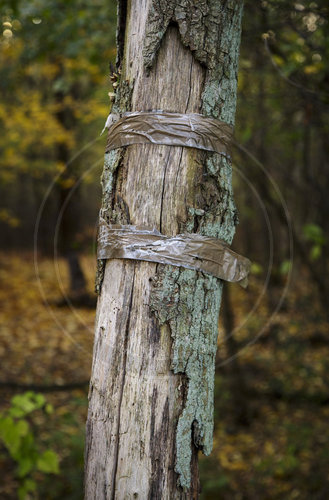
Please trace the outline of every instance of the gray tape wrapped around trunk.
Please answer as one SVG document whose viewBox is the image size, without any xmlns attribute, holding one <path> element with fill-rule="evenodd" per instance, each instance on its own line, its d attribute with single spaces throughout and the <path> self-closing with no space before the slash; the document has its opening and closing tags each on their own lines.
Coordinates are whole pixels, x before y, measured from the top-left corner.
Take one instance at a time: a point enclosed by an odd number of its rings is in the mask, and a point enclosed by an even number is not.
<svg viewBox="0 0 329 500">
<path fill-rule="evenodd" d="M 221 240 L 197 234 L 180 234 L 171 237 L 163 235 L 156 230 L 128 225 L 111 225 L 101 218 L 99 229 L 97 259 L 133 259 L 172 265 L 205 272 L 229 282 L 237 282 L 245 287 L 250 267 L 250 261 L 234 252 Z"/>
<path fill-rule="evenodd" d="M 109 126 L 108 139 L 107 141 L 106 152 L 127 145 L 148 143 L 173 146 L 181 146 L 201 149 L 229 156 L 231 155 L 230 147 L 231 145 L 233 132 L 232 127 L 226 123 L 213 118 L 209 118 L 199 114 L 184 114 L 160 111 L 140 112 L 127 112 L 117 121 Z"/>
</svg>

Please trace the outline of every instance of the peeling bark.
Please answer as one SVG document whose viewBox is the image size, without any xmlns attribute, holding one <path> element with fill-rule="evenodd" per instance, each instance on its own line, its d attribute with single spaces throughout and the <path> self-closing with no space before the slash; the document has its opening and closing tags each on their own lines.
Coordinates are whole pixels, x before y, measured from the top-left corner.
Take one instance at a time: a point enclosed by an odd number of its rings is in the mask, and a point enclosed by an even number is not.
<svg viewBox="0 0 329 500">
<path fill-rule="evenodd" d="M 222 287 L 220 280 L 195 271 L 139 261 L 110 260 L 100 266 L 97 282 L 99 292 L 86 444 L 86 498 L 198 499 L 197 453 L 199 449 L 209 455 L 212 445 L 213 421 L 213 392 L 217 329 Z M 119 51 L 118 60 L 121 65 L 121 79 L 115 103 L 117 111 L 161 109 L 183 113 L 194 112 L 218 118 L 233 125 L 236 100 L 237 66 L 242 6 L 241 1 L 130 0 L 125 25 L 119 16 Z M 109 221 L 155 227 L 164 234 L 173 235 L 183 232 L 193 232 L 221 238 L 231 244 L 237 219 L 232 193 L 230 161 L 219 155 L 186 148 L 148 145 L 134 145 L 106 154 L 102 183 L 103 189 L 102 217 Z M 119 11 L 124 12 L 126 2 L 119 2 Z"/>
</svg>

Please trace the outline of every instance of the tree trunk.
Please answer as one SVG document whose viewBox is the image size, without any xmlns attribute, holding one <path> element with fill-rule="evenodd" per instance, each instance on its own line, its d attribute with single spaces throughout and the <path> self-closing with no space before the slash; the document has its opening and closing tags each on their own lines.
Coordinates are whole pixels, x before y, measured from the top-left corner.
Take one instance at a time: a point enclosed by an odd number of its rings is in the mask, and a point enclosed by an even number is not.
<svg viewBox="0 0 329 500">
<path fill-rule="evenodd" d="M 108 260 L 100 266 L 97 280 L 99 292 L 86 440 L 85 491 L 86 499 L 195 499 L 199 493 L 197 454 L 199 449 L 209 455 L 212 446 L 214 369 L 217 340 L 217 327 L 222 285 L 220 280 L 200 272 L 140 261 Z M 118 58 L 121 74 L 113 112 L 160 109 L 183 113 L 197 112 L 233 124 L 236 100 L 237 66 L 242 8 L 241 1 L 133 0 L 128 3 L 119 1 Z M 189 231 L 221 238 L 231 243 L 237 217 L 232 195 L 230 162 L 223 156 L 188 148 L 152 145 L 134 145 L 106 154 L 103 178 L 103 200 L 101 216 L 112 223 L 141 225 L 156 228 L 167 236 Z"/>
<path fill-rule="evenodd" d="M 95 308 L 95 302 L 92 297 L 88 295 L 87 284 L 79 258 L 79 253 L 76 248 L 76 236 L 81 228 L 81 217 L 77 207 L 68 202 L 72 188 L 71 181 L 75 184 L 77 177 L 76 166 L 70 160 L 70 151 L 66 144 L 58 144 L 57 151 L 57 158 L 59 162 L 66 166 L 58 185 L 59 209 L 63 210 L 61 214 L 59 237 L 59 250 L 61 255 L 66 259 L 69 273 L 69 294 L 70 302 L 77 306 L 88 305 Z M 59 109 L 56 117 L 65 130 L 71 130 L 75 127 L 76 123 L 72 110 L 69 106 L 65 105 L 64 99 L 65 95 L 61 90 L 54 94 Z M 67 305 L 67 301 L 64 297 L 57 305 Z M 69 92 L 76 98 L 75 91 L 72 87 Z M 79 186 L 75 188 L 75 200 L 79 191 Z M 63 67 L 60 72 L 64 72 Z"/>
<path fill-rule="evenodd" d="M 234 420 L 237 425 L 249 425 L 250 421 L 250 414 L 247 402 L 247 390 L 245 376 L 241 368 L 238 356 L 238 345 L 234 336 L 234 311 L 232 305 L 231 292 L 228 283 L 223 285 L 222 296 L 222 316 L 225 336 L 224 340 L 226 347 L 229 360 L 228 373 L 227 373 L 234 411 Z"/>
</svg>

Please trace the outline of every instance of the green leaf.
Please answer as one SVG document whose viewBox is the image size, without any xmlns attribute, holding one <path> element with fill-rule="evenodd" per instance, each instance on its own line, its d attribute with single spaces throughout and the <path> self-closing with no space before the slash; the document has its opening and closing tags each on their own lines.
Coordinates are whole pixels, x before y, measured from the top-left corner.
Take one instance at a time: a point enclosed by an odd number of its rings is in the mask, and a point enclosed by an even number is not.
<svg viewBox="0 0 329 500">
<path fill-rule="evenodd" d="M 280 266 L 279 271 L 281 275 L 286 275 L 290 272 L 292 263 L 291 262 L 290 260 L 286 260 L 282 262 Z"/>
<path fill-rule="evenodd" d="M 52 450 L 48 450 L 38 457 L 37 462 L 37 467 L 41 472 L 58 474 L 59 472 L 59 466 L 58 455 Z"/>
<path fill-rule="evenodd" d="M 322 246 L 325 244 L 326 240 L 323 230 L 320 226 L 319 226 L 315 224 L 311 223 L 303 226 L 303 232 L 304 236 L 307 240 L 316 244 Z"/>
<path fill-rule="evenodd" d="M 26 414 L 26 412 L 20 408 L 15 407 L 11 407 L 8 412 L 10 416 L 18 418 L 24 417 Z"/>
<path fill-rule="evenodd" d="M 311 248 L 310 255 L 310 259 L 313 261 L 317 260 L 321 255 L 322 253 L 322 249 L 321 245 L 315 245 Z"/>
<path fill-rule="evenodd" d="M 7 433 L 9 428 L 13 425 L 14 422 L 12 418 L 8 416 L 6 417 L 1 417 L 0 420 L 0 437 L 2 438 Z"/>
<path fill-rule="evenodd" d="M 23 477 L 27 475 L 33 468 L 34 464 L 31 458 L 29 457 L 24 457 L 19 460 L 18 471 L 18 475 L 19 477 Z"/>
<path fill-rule="evenodd" d="M 36 491 L 37 487 L 37 483 L 33 480 L 29 478 L 28 478 L 24 480 L 24 486 L 27 491 L 32 492 Z"/>
<path fill-rule="evenodd" d="M 29 478 L 26 478 L 23 483 L 18 489 L 18 496 L 19 500 L 24 500 L 28 497 L 28 493 L 31 492 L 35 492 L 37 488 L 37 486 L 36 482 Z"/>
<path fill-rule="evenodd" d="M 18 489 L 18 499 L 21 500 L 25 500 L 27 496 L 28 491 L 26 490 L 24 486 L 20 486 Z"/>
<path fill-rule="evenodd" d="M 20 420 L 16 423 L 17 429 L 18 431 L 20 436 L 26 436 L 29 430 L 29 425 L 27 421 L 25 420 Z"/>
<path fill-rule="evenodd" d="M 14 416 L 23 416 L 30 413 L 35 410 L 42 408 L 45 404 L 45 397 L 41 394 L 37 394 L 31 391 L 29 391 L 21 395 L 16 395 L 11 399 L 12 405 L 11 414 L 14 413 Z"/>
<path fill-rule="evenodd" d="M 52 405 L 48 403 L 47 405 L 46 403 L 45 410 L 47 414 L 52 414 L 54 410 L 53 406 Z"/>
<path fill-rule="evenodd" d="M 25 487 L 27 490 L 28 491 L 35 491 L 37 487 L 37 485 L 35 481 L 29 478 L 26 478 L 24 482 Z"/>
<path fill-rule="evenodd" d="M 263 271 L 263 267 L 259 264 L 255 262 L 253 262 L 251 266 L 250 273 L 256 275 L 260 275 Z"/>
<path fill-rule="evenodd" d="M 22 394 L 24 395 L 17 395 L 13 397 L 11 401 L 13 406 L 14 407 L 25 412 L 25 414 L 27 414 L 33 411 L 36 407 L 34 403 L 31 399 L 27 394 Z"/>
<path fill-rule="evenodd" d="M 9 416 L 1 419 L 0 424 L 0 435 L 4 444 L 13 458 L 19 448 L 21 440 L 21 433 L 22 431 L 20 427 L 21 426 L 17 426 L 13 419 Z"/>
<path fill-rule="evenodd" d="M 42 394 L 36 393 L 38 394 L 34 394 L 34 396 L 35 404 L 39 407 L 37 408 L 41 408 L 45 405 L 46 401 L 45 398 Z"/>
</svg>

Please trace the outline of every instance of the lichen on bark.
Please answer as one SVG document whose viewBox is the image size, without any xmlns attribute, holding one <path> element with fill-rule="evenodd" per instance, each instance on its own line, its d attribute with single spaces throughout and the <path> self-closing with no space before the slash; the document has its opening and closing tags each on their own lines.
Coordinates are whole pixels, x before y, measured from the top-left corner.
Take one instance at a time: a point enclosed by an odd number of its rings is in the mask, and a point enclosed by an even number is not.
<svg viewBox="0 0 329 500">
<path fill-rule="evenodd" d="M 172 355 L 171 366 L 174 373 L 186 373 L 188 387 L 184 407 L 178 422 L 176 434 L 176 462 L 175 469 L 179 476 L 180 485 L 187 491 L 191 483 L 191 472 L 192 443 L 208 455 L 212 450 L 214 379 L 218 329 L 217 325 L 221 299 L 222 281 L 198 272 L 159 265 L 157 275 L 154 280 L 150 306 L 160 324 L 169 326 L 172 339 Z M 215 0 L 153 0 L 149 12 L 143 54 L 145 68 L 150 71 L 153 65 L 163 37 L 170 23 L 177 23 L 183 44 L 190 48 L 197 60 L 206 67 L 206 77 L 202 96 L 201 111 L 204 115 L 214 117 L 233 125 L 236 105 L 237 73 L 242 11 L 242 0 L 219 1 Z M 181 231 L 191 232 L 192 227 L 198 233 L 223 239 L 230 244 L 233 238 L 237 221 L 237 213 L 233 198 L 231 161 L 223 156 L 205 152 L 202 189 L 202 200 L 197 208 L 191 207 L 185 225 L 181 223 Z"/>
<path fill-rule="evenodd" d="M 113 219 L 113 212 L 115 212 L 115 208 L 116 202 L 115 198 L 116 174 L 121 164 L 122 164 L 124 148 L 121 148 L 105 153 L 103 171 L 101 180 L 102 190 L 102 205 L 100 211 L 100 217 L 104 219 L 108 222 Z M 122 79 L 119 84 L 111 111 L 113 113 L 120 114 L 131 109 L 131 98 L 133 90 L 133 82 Z M 98 259 L 95 282 L 95 292 L 100 295 L 103 279 L 104 279 L 105 261 Z"/>
<path fill-rule="evenodd" d="M 217 324 L 219 311 L 221 288 L 221 282 L 213 277 L 204 275 L 190 270 L 170 269 L 163 266 L 155 279 L 151 307 L 159 321 L 160 325 L 169 324 L 173 343 L 171 366 L 174 373 L 185 373 L 188 380 L 188 386 L 184 409 L 179 419 L 176 434 L 176 464 L 175 468 L 180 478 L 180 485 L 184 488 L 189 488 L 191 479 L 190 474 L 190 465 L 192 456 L 191 439 L 193 439 L 195 446 L 207 454 L 211 453 L 213 429 L 213 391 L 215 358 L 217 343 Z"/>
</svg>

